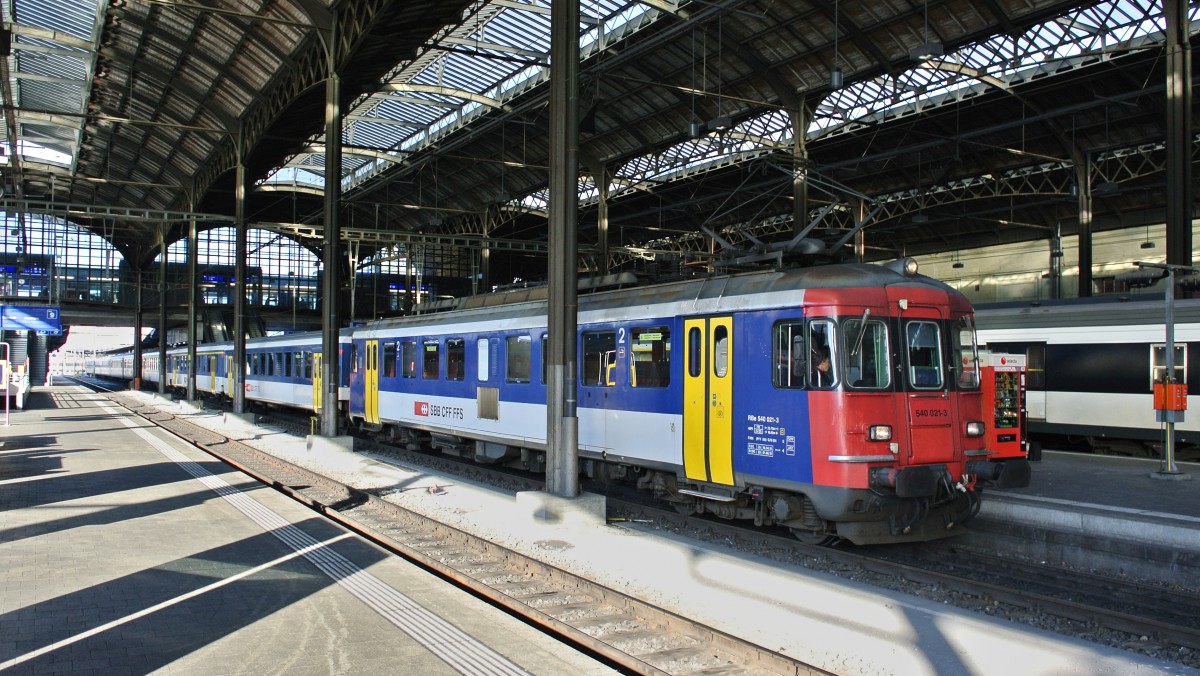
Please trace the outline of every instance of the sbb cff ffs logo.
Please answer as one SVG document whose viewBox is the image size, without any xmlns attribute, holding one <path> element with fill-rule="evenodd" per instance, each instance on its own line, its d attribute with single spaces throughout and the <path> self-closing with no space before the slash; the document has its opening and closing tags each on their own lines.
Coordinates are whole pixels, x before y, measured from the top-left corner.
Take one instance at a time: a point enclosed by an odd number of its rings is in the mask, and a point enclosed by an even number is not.
<svg viewBox="0 0 1200 676">
<path fill-rule="evenodd" d="M 429 414 L 429 404 L 426 402 L 415 402 L 414 409 L 415 415 L 420 416 L 427 417 Z"/>
</svg>

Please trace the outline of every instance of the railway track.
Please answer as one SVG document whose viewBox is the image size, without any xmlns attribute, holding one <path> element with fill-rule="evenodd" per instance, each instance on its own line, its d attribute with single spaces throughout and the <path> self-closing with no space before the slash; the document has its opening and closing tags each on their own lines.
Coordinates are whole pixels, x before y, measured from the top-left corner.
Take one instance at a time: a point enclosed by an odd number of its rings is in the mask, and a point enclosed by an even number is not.
<svg viewBox="0 0 1200 676">
<path fill-rule="evenodd" d="M 743 527 L 734 523 L 687 516 L 659 508 L 633 495 L 608 493 L 609 516 L 630 522 L 629 527 L 676 531 L 791 563 L 805 565 L 910 593 L 931 596 L 976 610 L 1096 641 L 1097 628 L 1118 634 L 1105 642 L 1196 667 L 1200 662 L 1200 596 L 1194 586 L 1167 587 L 1051 566 L 1041 562 L 1025 562 L 956 546 L 953 541 L 918 545 L 868 548 L 832 548 L 807 545 L 787 535 Z M 540 488 L 541 479 L 483 466 L 449 457 L 396 449 L 374 440 L 361 440 L 362 447 L 423 466 L 433 472 L 446 472 L 516 491 Z M 388 538 L 387 521 L 373 528 Z M 294 420 L 290 425 L 301 433 L 306 425 Z"/>
<path fill-rule="evenodd" d="M 112 393 L 109 398 L 155 424 L 421 566 L 625 671 L 640 674 L 823 674 L 828 673 L 616 591 L 383 500 L 376 495 L 350 487 L 233 440 L 224 435 L 148 405 L 126 394 Z"/>
</svg>

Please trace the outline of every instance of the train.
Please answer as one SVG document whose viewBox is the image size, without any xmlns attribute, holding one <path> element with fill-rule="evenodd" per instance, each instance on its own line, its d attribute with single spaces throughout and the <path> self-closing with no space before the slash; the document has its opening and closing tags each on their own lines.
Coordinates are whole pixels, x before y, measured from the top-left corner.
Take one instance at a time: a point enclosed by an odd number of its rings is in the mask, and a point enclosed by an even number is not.
<svg viewBox="0 0 1200 676">
<path fill-rule="evenodd" d="M 1158 456 L 1164 429 L 1154 409 L 1153 388 L 1166 377 L 1166 308 L 1163 296 L 1137 298 L 1126 295 L 1075 299 L 1013 303 L 977 308 L 976 315 L 980 342 L 993 351 L 1026 356 L 1025 410 L 1026 431 L 1035 444 L 1127 455 Z M 1173 329 L 1175 382 L 1200 383 L 1200 299 L 1184 298 L 1173 300 Z M 1174 429 L 1181 459 L 1200 458 L 1200 415 L 1186 413 Z M 1189 409 L 1200 403 L 1196 396 L 1187 396 Z"/>
<path fill-rule="evenodd" d="M 653 493 L 684 513 L 701 513 L 785 528 L 805 542 L 849 541 L 861 545 L 931 540 L 956 535 L 978 511 L 984 486 L 1027 486 L 1031 469 L 1023 457 L 994 462 L 985 446 L 978 350 L 972 307 L 963 294 L 918 272 L 915 260 L 903 259 L 884 265 L 850 263 L 706 277 L 580 293 L 578 308 L 577 393 L 579 466 L 584 475 L 602 481 L 624 481 Z M 546 470 L 547 293 L 543 287 L 460 298 L 444 311 L 371 321 L 340 332 L 339 411 L 348 425 L 399 443 L 535 471 Z M 295 334 L 247 340 L 246 401 L 319 410 L 320 334 Z M 197 347 L 197 389 L 218 396 L 229 396 L 229 343 Z M 189 370 L 184 347 L 168 351 L 167 378 L 172 389 L 184 387 Z M 88 369 L 99 376 L 132 377 L 132 357 L 116 354 Z M 143 378 L 153 383 L 159 371 L 156 353 L 144 355 Z"/>
</svg>

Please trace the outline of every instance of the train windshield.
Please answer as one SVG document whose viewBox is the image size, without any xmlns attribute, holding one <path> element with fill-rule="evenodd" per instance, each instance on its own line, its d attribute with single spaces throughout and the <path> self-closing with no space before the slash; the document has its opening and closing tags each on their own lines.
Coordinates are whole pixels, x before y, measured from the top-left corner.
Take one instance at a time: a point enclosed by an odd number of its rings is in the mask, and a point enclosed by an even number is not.
<svg viewBox="0 0 1200 676">
<path fill-rule="evenodd" d="M 866 310 L 861 318 L 846 320 L 842 335 L 845 344 L 843 349 L 846 379 L 848 385 L 855 388 L 887 388 L 890 384 L 890 368 L 889 351 L 886 325 L 882 321 L 870 319 L 870 311 Z"/>
<path fill-rule="evenodd" d="M 942 352 L 939 323 L 935 321 L 911 321 L 906 326 L 906 336 L 909 383 L 914 389 L 941 389 L 943 385 L 942 370 Z"/>
<path fill-rule="evenodd" d="M 979 360 L 975 327 L 970 315 L 961 317 L 955 321 L 951 331 L 953 354 L 957 357 L 951 365 L 954 370 L 959 389 L 978 389 L 980 385 L 980 379 Z"/>
</svg>

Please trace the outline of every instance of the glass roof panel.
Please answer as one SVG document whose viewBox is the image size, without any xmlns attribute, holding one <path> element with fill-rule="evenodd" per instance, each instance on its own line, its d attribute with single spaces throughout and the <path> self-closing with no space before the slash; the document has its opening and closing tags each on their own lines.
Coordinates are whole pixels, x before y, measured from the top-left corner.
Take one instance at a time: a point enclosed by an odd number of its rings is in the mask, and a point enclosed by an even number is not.
<svg viewBox="0 0 1200 676">
<path fill-rule="evenodd" d="M 356 145 L 369 145 L 380 150 L 391 149 L 418 150 L 442 135 L 452 132 L 488 110 L 489 106 L 454 93 L 458 91 L 487 96 L 500 104 L 521 92 L 525 86 L 543 79 L 548 75 L 550 32 L 549 0 L 533 0 L 528 2 L 478 3 L 462 25 L 450 27 L 431 40 L 427 50 L 409 63 L 399 65 L 386 82 L 443 87 L 443 92 L 405 91 L 368 97 L 348 113 L 343 138 L 353 138 Z M 581 49 L 585 55 L 600 40 L 609 45 L 630 34 L 629 24 L 643 25 L 644 19 L 661 13 L 645 5 L 624 0 L 598 0 L 581 7 Z M 356 175 L 343 180 L 348 186 L 373 174 L 360 167 Z M 289 166 L 308 164 L 304 155 L 297 155 L 288 162 Z M 374 159 L 374 170 L 384 170 L 391 163 Z M 600 35 L 598 26 L 603 26 L 606 34 Z"/>
<path fill-rule="evenodd" d="M 16 139 L 5 134 L 0 142 L 5 151 L 0 165 L 12 164 L 11 151 L 14 143 L 21 160 L 69 167 L 73 165 L 83 124 L 83 117 L 69 117 L 84 112 L 92 70 L 94 45 L 98 32 L 99 0 L 17 0 L 5 4 L 4 22 L 13 28 L 12 49 L 8 64 L 13 101 L 5 101 L 5 109 L 67 114 L 52 122 L 29 115 L 24 117 L 18 112 L 15 127 Z M 51 35 L 63 36 L 56 41 Z"/>
</svg>

